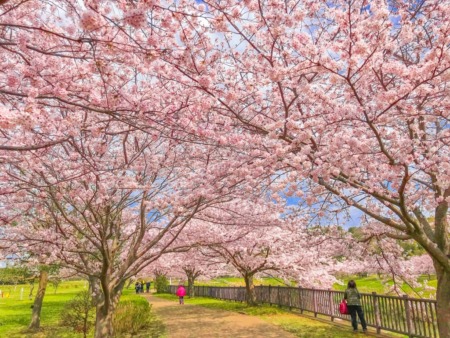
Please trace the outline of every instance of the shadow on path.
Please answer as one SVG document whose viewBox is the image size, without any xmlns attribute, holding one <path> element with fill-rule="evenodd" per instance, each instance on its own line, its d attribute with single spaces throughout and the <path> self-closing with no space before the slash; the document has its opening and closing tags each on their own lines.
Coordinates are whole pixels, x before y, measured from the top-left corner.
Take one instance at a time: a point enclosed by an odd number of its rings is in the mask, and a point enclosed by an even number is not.
<svg viewBox="0 0 450 338">
<path fill-rule="evenodd" d="M 215 309 L 210 309 L 190 304 L 180 305 L 176 302 L 158 298 L 151 295 L 145 295 L 148 300 L 152 305 L 152 309 L 163 321 L 167 329 L 168 338 L 200 338 L 204 337 L 213 338 L 253 338 L 257 337 L 274 338 L 293 338 L 295 336 L 274 325 L 265 322 L 260 318 L 253 316 L 236 313 L 228 311 Z"/>
</svg>

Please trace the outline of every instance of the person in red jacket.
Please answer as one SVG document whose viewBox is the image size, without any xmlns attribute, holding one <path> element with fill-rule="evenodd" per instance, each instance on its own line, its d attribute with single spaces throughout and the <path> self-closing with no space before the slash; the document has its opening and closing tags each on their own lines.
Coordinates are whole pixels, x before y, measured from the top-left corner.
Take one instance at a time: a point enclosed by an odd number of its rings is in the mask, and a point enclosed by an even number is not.
<svg viewBox="0 0 450 338">
<path fill-rule="evenodd" d="M 184 296 L 186 295 L 186 291 L 183 285 L 179 284 L 177 289 L 176 294 L 179 298 L 179 301 L 180 305 L 184 305 Z"/>
</svg>

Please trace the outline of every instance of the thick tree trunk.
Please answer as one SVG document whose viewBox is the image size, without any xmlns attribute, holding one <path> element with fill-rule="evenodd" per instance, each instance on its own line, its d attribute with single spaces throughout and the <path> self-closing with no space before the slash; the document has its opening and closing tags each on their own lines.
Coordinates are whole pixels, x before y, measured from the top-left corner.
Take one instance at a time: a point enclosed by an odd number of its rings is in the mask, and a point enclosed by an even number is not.
<svg viewBox="0 0 450 338">
<path fill-rule="evenodd" d="M 437 318 L 439 334 L 441 338 L 450 338 L 450 273 L 446 271 L 435 261 L 434 264 L 436 269 L 437 277 L 437 290 L 436 294 L 437 304 Z"/>
<path fill-rule="evenodd" d="M 102 290 L 103 292 L 102 299 L 97 302 L 96 309 L 96 316 L 95 331 L 94 338 L 109 338 L 114 337 L 113 320 L 113 316 L 121 295 L 125 282 L 121 282 L 118 286 L 108 290 Z"/>
<path fill-rule="evenodd" d="M 91 295 L 92 299 L 92 305 L 96 307 L 101 302 L 102 298 L 102 294 L 101 290 L 100 281 L 98 278 L 90 276 L 88 279 L 89 283 L 89 291 Z"/>
<path fill-rule="evenodd" d="M 257 304 L 256 302 L 256 298 L 253 281 L 253 275 L 244 275 L 244 278 L 246 286 L 246 299 L 247 303 L 249 306 L 253 306 Z"/>
<path fill-rule="evenodd" d="M 29 329 L 34 330 L 36 330 L 40 328 L 40 317 L 42 306 L 43 301 L 45 294 L 47 284 L 48 280 L 48 271 L 44 270 L 40 270 L 39 281 L 39 285 L 37 293 L 34 302 L 32 311 L 32 315 L 31 322 L 29 326 Z"/>
<path fill-rule="evenodd" d="M 108 338 L 113 337 L 114 333 L 113 327 L 113 323 L 112 319 L 113 319 L 114 308 L 110 306 L 109 307 L 102 305 L 97 306 L 96 316 L 95 331 L 95 338 Z"/>
</svg>

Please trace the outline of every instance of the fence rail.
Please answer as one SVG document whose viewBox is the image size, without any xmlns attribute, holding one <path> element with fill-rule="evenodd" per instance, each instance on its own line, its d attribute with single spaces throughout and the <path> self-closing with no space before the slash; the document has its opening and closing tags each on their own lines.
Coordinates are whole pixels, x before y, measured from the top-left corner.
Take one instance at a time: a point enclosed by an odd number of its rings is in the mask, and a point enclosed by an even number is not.
<svg viewBox="0 0 450 338">
<path fill-rule="evenodd" d="M 367 325 L 376 328 L 378 333 L 383 330 L 404 334 L 410 337 L 423 338 L 439 338 L 436 317 L 436 300 L 410 298 L 406 296 L 400 297 L 379 295 L 375 293 L 369 294 L 361 293 L 361 301 L 365 314 Z M 339 304 L 344 296 L 344 292 L 340 291 L 313 289 L 288 287 L 256 286 L 255 291 L 257 302 L 262 303 L 281 306 L 313 313 L 316 318 L 318 314 L 331 317 L 332 322 L 336 317 L 345 320 L 350 320 L 350 316 L 339 314 Z M 228 287 L 194 286 L 194 294 L 198 296 L 215 298 L 223 300 L 245 301 L 246 297 L 245 287 Z M 175 294 L 177 286 L 170 286 L 169 293 Z"/>
</svg>

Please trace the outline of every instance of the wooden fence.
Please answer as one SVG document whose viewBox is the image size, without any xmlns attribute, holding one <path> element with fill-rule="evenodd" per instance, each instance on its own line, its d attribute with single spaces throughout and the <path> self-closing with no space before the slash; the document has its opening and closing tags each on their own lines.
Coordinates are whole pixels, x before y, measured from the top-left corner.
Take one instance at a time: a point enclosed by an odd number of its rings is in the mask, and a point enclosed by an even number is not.
<svg viewBox="0 0 450 338">
<path fill-rule="evenodd" d="M 437 330 L 436 313 L 436 300 L 410 298 L 406 296 L 400 297 L 379 295 L 375 293 L 369 294 L 361 293 L 361 301 L 364 311 L 367 325 L 376 328 L 378 333 L 383 330 L 404 334 L 410 337 L 425 338 L 438 338 L 439 334 Z M 344 295 L 344 291 L 336 291 L 288 287 L 256 286 L 255 290 L 257 302 L 262 303 L 281 306 L 311 313 L 317 318 L 318 314 L 330 317 L 332 322 L 335 318 L 350 320 L 350 316 L 339 314 L 339 305 Z M 194 286 L 194 294 L 197 296 L 245 302 L 246 297 L 245 287 L 228 287 Z M 169 293 L 175 294 L 177 286 L 170 286 Z"/>
</svg>

